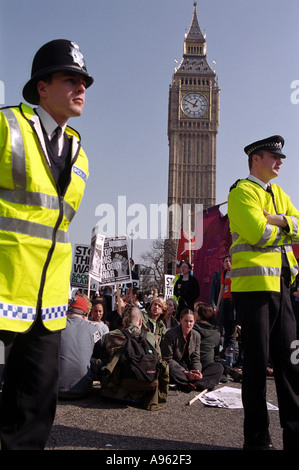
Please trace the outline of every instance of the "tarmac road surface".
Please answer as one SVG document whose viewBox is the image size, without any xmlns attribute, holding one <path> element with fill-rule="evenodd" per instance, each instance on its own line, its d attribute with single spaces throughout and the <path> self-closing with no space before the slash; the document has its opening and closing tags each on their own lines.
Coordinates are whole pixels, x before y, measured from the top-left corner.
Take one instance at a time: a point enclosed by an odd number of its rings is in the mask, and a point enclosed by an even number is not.
<svg viewBox="0 0 299 470">
<path fill-rule="evenodd" d="M 101 398 L 99 392 L 99 386 L 95 385 L 88 398 L 72 401 L 59 401 L 54 424 L 45 450 L 105 450 L 105 460 L 110 456 L 115 459 L 126 451 L 134 455 L 134 451 L 148 451 L 150 455 L 166 452 L 170 455 L 175 455 L 179 452 L 183 455 L 202 450 L 242 450 L 243 442 L 243 409 L 229 409 L 206 406 L 198 399 L 191 406 L 187 403 L 198 393 L 192 392 L 188 394 L 175 390 L 170 390 L 167 403 L 160 411 L 148 411 L 135 407 Z M 279 413 L 276 409 L 269 411 L 271 437 L 276 450 L 282 450 L 282 433 L 279 421 Z M 277 400 L 274 379 L 270 376 L 267 380 L 267 402 L 277 406 Z M 241 388 L 239 383 L 231 382 L 217 386 L 225 386 Z M 131 462 L 131 466 L 138 466 Z M 111 462 L 115 464 L 124 462 Z"/>
</svg>

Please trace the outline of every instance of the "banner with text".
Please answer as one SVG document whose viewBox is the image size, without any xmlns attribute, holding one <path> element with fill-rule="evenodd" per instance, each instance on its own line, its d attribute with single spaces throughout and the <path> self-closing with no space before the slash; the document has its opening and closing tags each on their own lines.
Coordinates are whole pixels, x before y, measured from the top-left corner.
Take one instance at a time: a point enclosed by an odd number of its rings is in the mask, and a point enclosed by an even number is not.
<svg viewBox="0 0 299 470">
<path fill-rule="evenodd" d="M 88 278 L 90 259 L 90 245 L 82 244 L 76 244 L 74 249 L 73 262 L 70 283 L 71 287 L 75 287 L 87 289 L 88 287 Z M 98 289 L 98 282 L 93 282 L 90 288 L 94 290 Z"/>
<path fill-rule="evenodd" d="M 103 235 L 96 233 L 96 227 L 92 231 L 91 243 L 90 252 L 90 258 L 89 273 L 90 277 L 101 283 L 102 263 L 105 238 Z"/>
<path fill-rule="evenodd" d="M 122 236 L 124 237 L 105 238 L 102 261 L 101 281 L 101 285 L 105 285 L 120 284 L 132 282 L 130 265 L 129 260 L 128 241 L 126 236 Z"/>
<path fill-rule="evenodd" d="M 164 297 L 166 301 L 169 298 L 173 297 L 174 291 L 174 280 L 175 276 L 173 275 L 165 275 L 165 291 L 164 289 L 165 294 Z"/>
</svg>

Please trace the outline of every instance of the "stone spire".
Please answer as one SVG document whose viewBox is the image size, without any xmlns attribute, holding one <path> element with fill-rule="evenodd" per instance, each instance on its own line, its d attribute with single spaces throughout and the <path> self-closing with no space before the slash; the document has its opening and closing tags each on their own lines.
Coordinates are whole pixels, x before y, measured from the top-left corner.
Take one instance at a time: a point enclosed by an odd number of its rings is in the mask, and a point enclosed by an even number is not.
<svg viewBox="0 0 299 470">
<path fill-rule="evenodd" d="M 200 29 L 199 23 L 198 22 L 197 13 L 196 9 L 197 3 L 195 0 L 193 4 L 194 5 L 192 22 L 191 23 L 189 30 L 185 37 L 185 42 L 189 42 L 205 43 L 206 42 L 204 37 Z"/>
<path fill-rule="evenodd" d="M 205 73 L 209 75 L 215 75 L 213 71 L 210 67 L 207 61 L 206 54 L 206 41 L 205 37 L 202 33 L 199 24 L 197 16 L 197 3 L 198 2 L 194 1 L 193 6 L 193 15 L 190 27 L 188 31 L 185 35 L 184 44 L 184 50 L 183 57 L 179 66 L 176 70 L 176 73 L 180 73 L 180 72 L 193 74 L 200 73 L 200 74 Z"/>
</svg>

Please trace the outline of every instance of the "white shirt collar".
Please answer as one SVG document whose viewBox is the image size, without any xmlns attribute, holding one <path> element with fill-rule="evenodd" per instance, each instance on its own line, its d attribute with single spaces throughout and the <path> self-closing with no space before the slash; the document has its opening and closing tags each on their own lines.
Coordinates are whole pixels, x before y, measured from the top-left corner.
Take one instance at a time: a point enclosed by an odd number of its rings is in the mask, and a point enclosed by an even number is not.
<svg viewBox="0 0 299 470">
<path fill-rule="evenodd" d="M 249 175 L 247 179 L 254 182 L 258 184 L 265 190 L 267 189 L 267 187 L 271 184 L 269 183 L 265 183 L 256 177 L 250 174 Z"/>
<path fill-rule="evenodd" d="M 40 106 L 38 106 L 35 110 L 38 115 L 47 134 L 50 141 L 52 137 L 54 132 L 58 125 L 56 121 L 52 118 L 52 116 L 48 113 Z M 62 151 L 63 146 L 64 142 L 64 132 L 66 127 L 66 123 L 64 126 L 59 126 L 62 128 L 62 132 L 58 140 L 59 156 Z"/>
<path fill-rule="evenodd" d="M 54 131 L 57 127 L 58 125 L 56 121 L 51 117 L 49 113 L 48 113 L 40 106 L 39 105 L 36 109 L 36 113 L 37 113 L 49 138 L 51 138 Z M 59 127 L 61 127 L 63 132 L 64 132 L 66 125 L 62 126 Z"/>
</svg>

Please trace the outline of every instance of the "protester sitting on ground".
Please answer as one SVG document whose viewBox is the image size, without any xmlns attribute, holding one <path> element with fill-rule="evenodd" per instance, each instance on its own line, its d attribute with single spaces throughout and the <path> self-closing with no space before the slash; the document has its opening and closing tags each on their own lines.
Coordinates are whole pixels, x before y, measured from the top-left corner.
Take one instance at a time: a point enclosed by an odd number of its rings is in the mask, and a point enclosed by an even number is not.
<svg viewBox="0 0 299 470">
<path fill-rule="evenodd" d="M 59 398 L 80 398 L 87 395 L 91 389 L 94 380 L 97 380 L 97 371 L 95 365 L 91 363 L 92 358 L 100 358 L 100 348 L 101 344 L 100 337 L 97 327 L 87 320 L 88 306 L 87 300 L 82 296 L 76 296 L 71 301 L 68 311 L 66 327 L 61 333 L 60 369 L 59 384 Z"/>
<path fill-rule="evenodd" d="M 210 363 L 215 361 L 215 356 L 219 356 L 219 354 L 221 347 L 221 335 L 218 327 L 215 323 L 216 313 L 212 306 L 212 305 L 202 302 L 196 302 L 194 309 L 194 315 L 195 321 L 194 326 L 194 330 L 199 332 L 201 337 L 200 351 L 201 357 L 201 361 L 203 368 Z"/>
<path fill-rule="evenodd" d="M 189 309 L 184 309 L 181 313 L 180 320 L 180 324 L 168 330 L 162 340 L 161 347 L 162 356 L 169 365 L 170 383 L 176 384 L 179 389 L 185 392 L 189 392 L 195 390 L 202 390 L 206 389 L 211 390 L 218 384 L 222 375 L 223 369 L 220 364 L 213 362 L 207 365 L 203 369 L 200 358 L 200 349 L 201 337 L 199 333 L 193 329 L 194 323 L 194 312 Z"/>
<path fill-rule="evenodd" d="M 101 299 L 94 301 L 93 306 L 90 313 L 91 315 L 92 320 L 91 320 L 97 327 L 100 334 L 101 340 L 102 342 L 104 337 L 109 331 L 109 327 L 105 322 L 105 304 Z"/>
<path fill-rule="evenodd" d="M 160 341 L 166 332 L 166 328 L 165 324 L 163 320 L 163 316 L 167 313 L 166 305 L 163 299 L 159 297 L 152 299 L 148 311 L 142 311 L 142 321 L 143 329 L 150 331 L 156 335 Z"/>
<path fill-rule="evenodd" d="M 122 326 L 122 314 L 126 305 L 126 296 L 124 295 L 120 295 L 118 296 L 120 297 L 116 296 L 115 305 L 115 309 L 111 311 L 106 315 L 106 319 L 105 322 L 109 329 L 109 331 L 123 327 Z"/>
<path fill-rule="evenodd" d="M 200 348 L 201 354 L 201 362 L 204 369 L 208 363 L 215 362 L 221 365 L 223 371 L 224 377 L 221 378 L 220 382 L 227 382 L 227 376 L 230 376 L 236 383 L 242 380 L 242 374 L 228 365 L 225 359 L 221 359 L 219 356 L 221 344 L 221 337 L 219 329 L 215 323 L 215 318 L 217 315 L 212 305 L 201 302 L 195 304 L 194 314 L 195 312 L 195 319 L 194 330 L 199 332 L 201 336 L 201 344 Z"/>
<path fill-rule="evenodd" d="M 124 310 L 122 319 L 123 323 L 123 328 L 114 330 L 105 336 L 101 357 L 104 364 L 102 378 L 101 395 L 107 397 L 126 401 L 126 402 L 139 404 L 149 410 L 155 410 L 160 408 L 165 405 L 167 399 L 169 378 L 169 371 L 167 363 L 162 359 L 159 344 L 156 335 L 149 331 L 145 332 L 142 328 L 142 313 L 136 304 L 128 302 Z M 147 381 L 135 378 L 133 363 L 129 361 L 129 356 L 125 355 L 125 350 L 127 342 L 126 338 L 128 334 L 138 339 L 143 338 L 146 340 L 146 348 L 151 357 L 156 357 L 158 362 L 157 369 L 157 377 L 152 381 Z M 142 360 L 138 361 L 142 364 Z"/>
<path fill-rule="evenodd" d="M 167 309 L 163 316 L 163 320 L 166 326 L 167 330 L 179 324 L 179 323 L 176 318 L 177 311 L 178 305 L 177 301 L 173 298 L 168 298 L 166 301 L 166 307 Z"/>
</svg>

